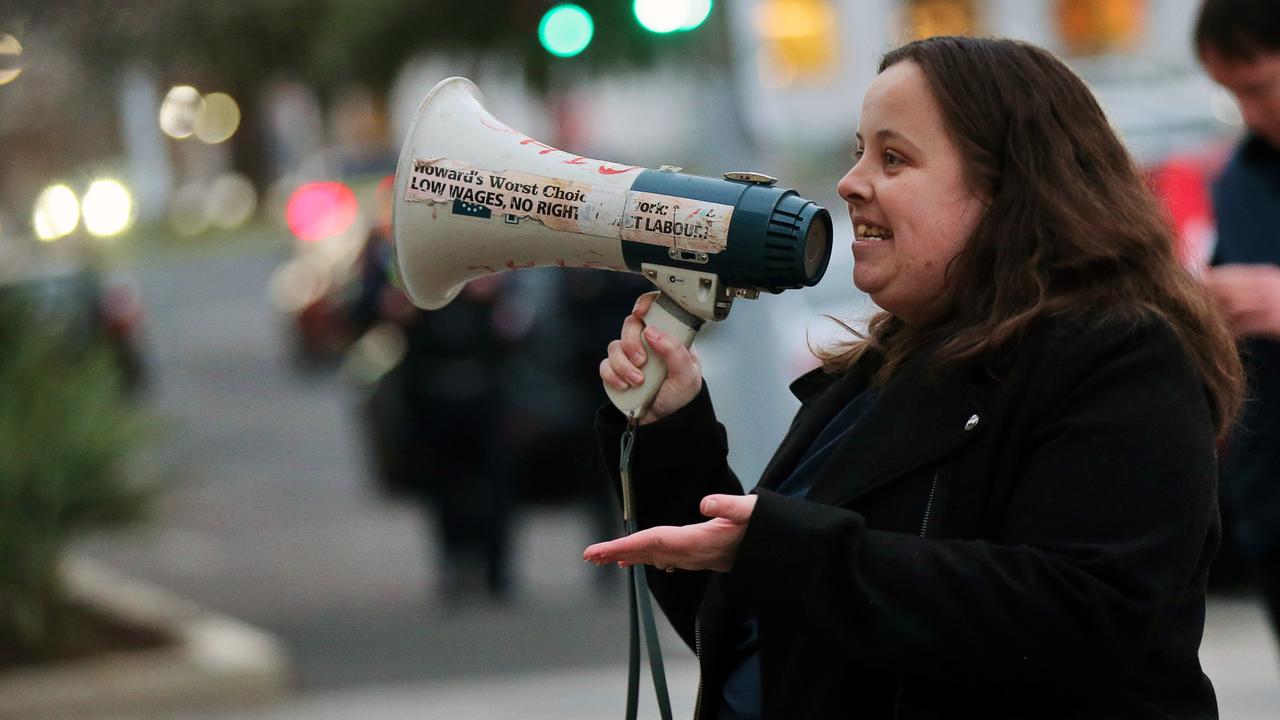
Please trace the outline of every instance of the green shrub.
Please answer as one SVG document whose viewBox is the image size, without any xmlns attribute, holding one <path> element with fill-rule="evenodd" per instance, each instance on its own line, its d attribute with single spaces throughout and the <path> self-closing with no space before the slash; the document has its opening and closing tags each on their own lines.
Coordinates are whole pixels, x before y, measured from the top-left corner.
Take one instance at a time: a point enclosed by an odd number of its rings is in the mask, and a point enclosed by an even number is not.
<svg viewBox="0 0 1280 720">
<path fill-rule="evenodd" d="M 0 300 L 0 647 L 9 661 L 57 657 L 68 642 L 70 608 L 59 578 L 59 561 L 71 541 L 90 531 L 140 521 L 153 503 L 156 492 L 130 476 L 130 458 L 150 432 L 141 412 L 122 396 L 115 366 L 104 348 L 95 343 L 77 348 L 43 330 L 49 324 L 37 317 L 26 304 L 11 298 Z"/>
</svg>

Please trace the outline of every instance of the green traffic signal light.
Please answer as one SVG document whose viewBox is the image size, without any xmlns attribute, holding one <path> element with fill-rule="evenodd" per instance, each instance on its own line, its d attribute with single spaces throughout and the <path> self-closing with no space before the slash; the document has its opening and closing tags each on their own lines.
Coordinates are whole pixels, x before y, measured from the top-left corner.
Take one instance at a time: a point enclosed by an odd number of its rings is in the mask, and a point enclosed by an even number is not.
<svg viewBox="0 0 1280 720">
<path fill-rule="evenodd" d="M 711 12 L 713 0 L 634 0 L 633 11 L 637 20 L 645 29 L 655 33 L 664 34 L 680 31 L 688 31 L 697 28 L 704 22 Z"/>
<path fill-rule="evenodd" d="M 541 19 L 538 30 L 539 39 L 543 47 L 550 53 L 558 57 L 573 57 L 582 52 L 589 44 L 593 36 L 594 28 L 592 17 L 586 10 L 575 4 L 565 3 L 556 6 L 547 11 Z"/>
</svg>

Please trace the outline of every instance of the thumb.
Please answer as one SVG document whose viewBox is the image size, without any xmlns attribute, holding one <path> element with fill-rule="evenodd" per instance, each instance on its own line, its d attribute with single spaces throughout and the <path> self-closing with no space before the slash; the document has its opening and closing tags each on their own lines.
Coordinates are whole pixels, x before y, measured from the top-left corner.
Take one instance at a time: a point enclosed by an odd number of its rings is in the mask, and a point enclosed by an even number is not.
<svg viewBox="0 0 1280 720">
<path fill-rule="evenodd" d="M 749 520 L 755 505 L 756 496 L 741 496 L 716 494 L 707 496 L 701 501 L 700 510 L 703 515 L 712 518 L 722 518 L 740 524 L 744 524 Z"/>
</svg>

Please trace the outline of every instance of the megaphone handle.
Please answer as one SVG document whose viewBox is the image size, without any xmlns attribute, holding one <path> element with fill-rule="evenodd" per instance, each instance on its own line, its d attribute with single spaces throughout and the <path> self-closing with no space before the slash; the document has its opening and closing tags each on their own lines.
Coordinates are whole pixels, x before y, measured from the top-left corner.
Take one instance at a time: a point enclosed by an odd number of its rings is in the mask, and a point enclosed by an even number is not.
<svg viewBox="0 0 1280 720">
<path fill-rule="evenodd" d="M 625 415 L 635 414 L 637 418 L 642 417 L 651 405 L 667 375 L 667 366 L 661 356 L 654 352 L 642 334 L 641 340 L 644 346 L 647 359 L 642 368 L 644 379 L 640 385 L 621 391 L 607 384 L 604 385 L 605 392 L 615 407 Z M 645 327 L 655 327 L 688 347 L 691 345 L 703 321 L 682 308 L 666 294 L 660 294 L 644 317 Z"/>
</svg>

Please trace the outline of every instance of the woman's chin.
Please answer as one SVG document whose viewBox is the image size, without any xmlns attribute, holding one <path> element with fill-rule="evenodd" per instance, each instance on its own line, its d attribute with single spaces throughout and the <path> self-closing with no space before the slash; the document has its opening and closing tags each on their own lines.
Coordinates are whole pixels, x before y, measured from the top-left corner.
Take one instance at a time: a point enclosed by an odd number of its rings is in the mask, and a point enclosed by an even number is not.
<svg viewBox="0 0 1280 720">
<path fill-rule="evenodd" d="M 859 273 L 855 264 L 855 269 L 853 273 L 853 285 L 860 291 L 868 295 L 874 296 L 883 290 L 886 283 L 870 272 Z"/>
</svg>

